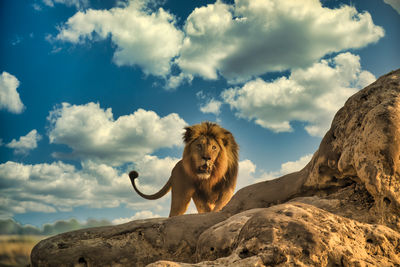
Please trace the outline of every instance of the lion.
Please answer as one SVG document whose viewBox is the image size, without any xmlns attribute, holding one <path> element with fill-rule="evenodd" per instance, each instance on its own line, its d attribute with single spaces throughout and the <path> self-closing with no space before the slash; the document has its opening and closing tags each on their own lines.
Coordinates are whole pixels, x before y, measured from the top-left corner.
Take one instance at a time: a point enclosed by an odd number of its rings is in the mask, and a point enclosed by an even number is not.
<svg viewBox="0 0 400 267">
<path fill-rule="evenodd" d="M 161 198 L 172 189 L 172 195 L 170 212 L 169 217 L 180 215 L 185 213 L 192 198 L 199 213 L 212 212 L 220 211 L 230 200 L 233 194 L 236 185 L 238 170 L 238 153 L 239 147 L 231 133 L 217 124 L 209 122 L 202 122 L 202 123 L 184 128 L 183 140 L 185 144 L 182 158 L 175 166 L 168 181 L 160 191 L 152 195 L 147 195 L 139 191 L 135 183 L 135 179 L 140 175 L 135 171 L 130 171 L 129 176 L 134 190 L 142 197 L 146 199 L 153 200 Z"/>
</svg>

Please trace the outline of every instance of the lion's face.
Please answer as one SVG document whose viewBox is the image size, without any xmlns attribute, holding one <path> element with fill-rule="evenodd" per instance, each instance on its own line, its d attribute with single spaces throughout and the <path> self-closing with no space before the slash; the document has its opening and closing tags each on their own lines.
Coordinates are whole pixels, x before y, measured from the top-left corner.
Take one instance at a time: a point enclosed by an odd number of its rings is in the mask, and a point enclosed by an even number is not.
<svg viewBox="0 0 400 267">
<path fill-rule="evenodd" d="M 192 159 L 193 168 L 196 175 L 199 179 L 207 179 L 210 177 L 215 166 L 215 162 L 220 152 L 221 148 L 215 139 L 205 136 L 201 136 L 191 143 Z"/>
<path fill-rule="evenodd" d="M 185 132 L 183 136 L 183 139 L 186 145 L 183 154 L 182 160 L 184 171 L 193 179 L 210 181 L 210 185 L 213 185 L 222 179 L 226 179 L 237 174 L 238 156 L 238 147 L 231 133 L 218 125 L 214 123 L 206 122 L 201 122 L 203 123 L 187 127 L 185 127 Z"/>
</svg>

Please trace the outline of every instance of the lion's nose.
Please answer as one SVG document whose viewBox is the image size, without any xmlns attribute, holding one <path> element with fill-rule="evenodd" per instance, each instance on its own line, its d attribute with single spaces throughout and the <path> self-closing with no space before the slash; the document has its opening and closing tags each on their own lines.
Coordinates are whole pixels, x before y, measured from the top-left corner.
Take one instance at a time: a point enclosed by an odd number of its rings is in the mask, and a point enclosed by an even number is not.
<svg viewBox="0 0 400 267">
<path fill-rule="evenodd" d="M 203 158 L 202 156 L 203 160 L 207 161 L 211 160 L 211 157 L 209 156 L 203 156 Z"/>
</svg>

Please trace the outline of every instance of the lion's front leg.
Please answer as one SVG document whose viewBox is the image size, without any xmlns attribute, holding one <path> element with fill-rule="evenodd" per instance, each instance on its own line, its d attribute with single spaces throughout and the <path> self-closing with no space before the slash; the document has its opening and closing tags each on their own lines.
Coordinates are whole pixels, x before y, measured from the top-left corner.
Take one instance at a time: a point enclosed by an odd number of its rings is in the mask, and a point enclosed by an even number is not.
<svg viewBox="0 0 400 267">
<path fill-rule="evenodd" d="M 216 202 L 213 211 L 215 212 L 219 211 L 229 202 L 232 197 L 234 193 L 234 187 L 232 188 L 230 188 L 225 191 L 221 191 L 219 197 Z"/>
<path fill-rule="evenodd" d="M 214 208 L 215 205 L 208 202 L 205 198 L 200 196 L 196 194 L 193 195 L 193 200 L 197 209 L 198 213 L 202 213 L 211 212 Z"/>
</svg>

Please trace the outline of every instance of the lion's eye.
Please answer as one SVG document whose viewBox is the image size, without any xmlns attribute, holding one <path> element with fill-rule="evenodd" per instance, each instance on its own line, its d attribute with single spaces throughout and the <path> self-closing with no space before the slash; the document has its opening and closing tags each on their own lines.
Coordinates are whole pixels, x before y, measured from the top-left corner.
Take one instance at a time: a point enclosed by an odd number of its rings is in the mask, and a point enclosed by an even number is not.
<svg viewBox="0 0 400 267">
<path fill-rule="evenodd" d="M 200 151 L 202 149 L 202 145 L 201 144 L 197 144 L 197 147 Z"/>
<path fill-rule="evenodd" d="M 212 150 L 216 150 L 218 148 L 215 146 L 216 145 L 212 146 Z"/>
</svg>

